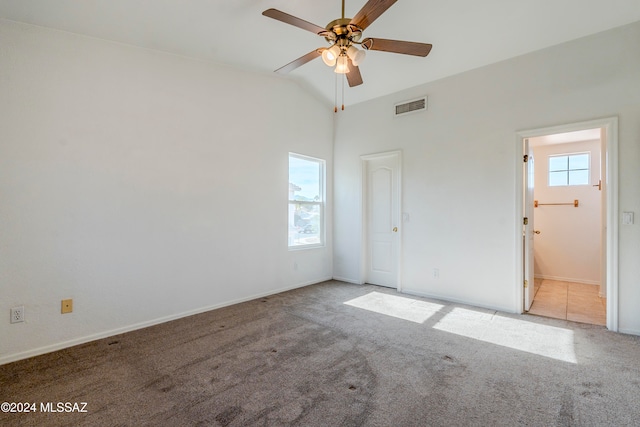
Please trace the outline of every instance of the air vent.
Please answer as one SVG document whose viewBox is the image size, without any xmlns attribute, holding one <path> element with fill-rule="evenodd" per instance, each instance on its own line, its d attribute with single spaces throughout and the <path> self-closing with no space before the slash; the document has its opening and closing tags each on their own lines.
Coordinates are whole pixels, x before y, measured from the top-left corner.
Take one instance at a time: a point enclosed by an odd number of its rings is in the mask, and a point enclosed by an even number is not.
<svg viewBox="0 0 640 427">
<path fill-rule="evenodd" d="M 427 107 L 427 96 L 421 98 L 396 104 L 395 103 L 395 107 L 394 116 L 397 117 L 403 115 L 424 111 L 426 111 Z"/>
</svg>

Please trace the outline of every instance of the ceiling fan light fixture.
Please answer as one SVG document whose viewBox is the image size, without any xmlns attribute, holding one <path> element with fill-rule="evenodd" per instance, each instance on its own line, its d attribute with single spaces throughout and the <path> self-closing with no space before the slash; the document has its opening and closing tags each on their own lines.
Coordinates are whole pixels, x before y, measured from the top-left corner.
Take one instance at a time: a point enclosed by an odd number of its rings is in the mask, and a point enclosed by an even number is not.
<svg viewBox="0 0 640 427">
<path fill-rule="evenodd" d="M 337 59 L 337 64 L 335 68 L 334 72 L 340 74 L 345 74 L 349 72 L 348 63 L 348 59 L 346 55 L 340 55 Z"/>
<path fill-rule="evenodd" d="M 366 56 L 366 52 L 364 50 L 360 50 L 355 47 L 356 46 L 351 45 L 347 50 L 347 55 L 351 60 L 354 65 L 357 66 L 364 60 Z"/>
<path fill-rule="evenodd" d="M 322 58 L 324 63 L 328 66 L 332 67 L 335 65 L 340 54 L 340 48 L 336 45 L 334 44 L 331 48 L 325 49 L 322 53 Z"/>
<path fill-rule="evenodd" d="M 382 51 L 400 54 L 424 57 L 428 55 L 432 48 L 431 44 L 379 38 L 366 38 L 361 41 L 363 31 L 390 8 L 398 0 L 367 0 L 364 6 L 351 18 L 345 18 L 345 0 L 342 0 L 342 17 L 332 21 L 324 27 L 319 26 L 289 14 L 273 8 L 265 10 L 262 15 L 299 28 L 312 33 L 325 39 L 329 46 L 316 49 L 274 71 L 280 74 L 285 74 L 321 56 L 324 63 L 334 69 L 335 74 L 345 74 L 347 78 L 342 80 L 344 86 L 345 79 L 351 88 L 363 84 L 359 66 L 363 61 L 368 50 Z"/>
</svg>

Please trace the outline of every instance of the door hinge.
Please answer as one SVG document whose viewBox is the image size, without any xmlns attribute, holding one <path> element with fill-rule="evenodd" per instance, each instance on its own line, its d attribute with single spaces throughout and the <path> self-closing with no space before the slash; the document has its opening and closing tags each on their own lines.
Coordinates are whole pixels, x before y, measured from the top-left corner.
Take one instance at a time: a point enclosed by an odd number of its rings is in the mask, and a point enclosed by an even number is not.
<svg viewBox="0 0 640 427">
<path fill-rule="evenodd" d="M 523 219 L 523 223 L 524 225 L 528 225 L 529 219 L 528 221 L 528 217 L 524 217 Z"/>
<path fill-rule="evenodd" d="M 527 289 L 528 287 L 528 281 L 526 280 L 524 280 L 524 289 Z"/>
<path fill-rule="evenodd" d="M 523 159 L 525 163 L 528 162 L 529 157 L 528 154 L 525 154 L 523 158 Z"/>
</svg>

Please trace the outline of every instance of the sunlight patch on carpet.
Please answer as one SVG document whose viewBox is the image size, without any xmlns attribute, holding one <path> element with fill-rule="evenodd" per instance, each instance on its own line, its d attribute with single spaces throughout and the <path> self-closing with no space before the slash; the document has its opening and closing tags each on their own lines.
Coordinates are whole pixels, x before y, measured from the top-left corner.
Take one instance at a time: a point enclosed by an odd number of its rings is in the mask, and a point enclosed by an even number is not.
<svg viewBox="0 0 640 427">
<path fill-rule="evenodd" d="M 444 307 L 442 305 L 403 297 L 374 292 L 370 293 L 346 302 L 344 304 L 358 308 L 401 319 L 421 324 Z"/>
<path fill-rule="evenodd" d="M 489 343 L 570 363 L 577 363 L 574 345 L 574 334 L 571 330 L 505 317 L 489 312 L 482 312 L 459 308 L 455 308 L 445 316 L 433 327 L 436 329 Z"/>
</svg>

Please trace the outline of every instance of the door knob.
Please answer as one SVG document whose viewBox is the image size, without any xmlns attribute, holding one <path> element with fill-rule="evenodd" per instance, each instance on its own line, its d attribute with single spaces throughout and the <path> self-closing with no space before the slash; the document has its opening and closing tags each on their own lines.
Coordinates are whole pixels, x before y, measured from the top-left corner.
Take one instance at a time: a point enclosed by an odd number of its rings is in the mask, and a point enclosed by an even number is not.
<svg viewBox="0 0 640 427">
<path fill-rule="evenodd" d="M 392 231 L 395 232 L 399 231 L 398 230 L 397 226 L 396 228 L 395 226 Z"/>
<path fill-rule="evenodd" d="M 541 232 L 538 230 L 534 230 L 535 235 L 536 234 L 540 234 Z"/>
</svg>

